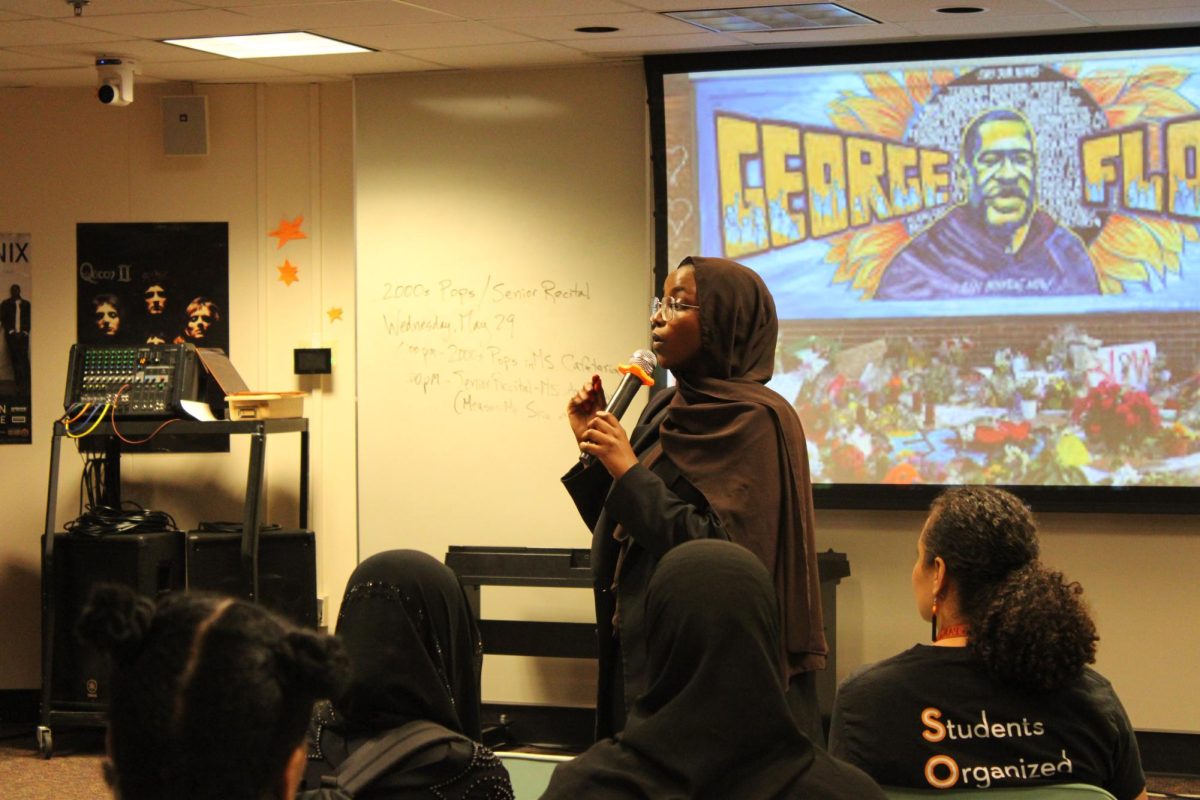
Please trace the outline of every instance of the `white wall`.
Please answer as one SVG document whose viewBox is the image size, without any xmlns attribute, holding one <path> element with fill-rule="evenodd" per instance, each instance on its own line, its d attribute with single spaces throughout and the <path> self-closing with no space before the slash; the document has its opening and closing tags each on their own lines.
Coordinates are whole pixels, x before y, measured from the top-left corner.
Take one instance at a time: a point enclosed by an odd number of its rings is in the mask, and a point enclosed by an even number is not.
<svg viewBox="0 0 1200 800">
<path fill-rule="evenodd" d="M 175 159 L 163 155 L 160 95 L 192 93 L 190 87 L 139 87 L 137 103 L 124 108 L 101 107 L 90 90 L 0 90 L 6 122 L 0 129 L 0 172 L 4 177 L 0 230 L 30 232 L 33 273 L 30 298 L 37 312 L 31 338 L 34 443 L 0 447 L 0 507 L 6 510 L 0 536 L 0 626 L 0 688 L 31 688 L 40 685 L 40 536 L 44 523 L 51 423 L 61 414 L 68 352 L 74 337 L 76 222 L 225 221 L 229 222 L 231 355 L 250 387 L 265 390 L 305 389 L 314 393 L 309 402 L 314 487 L 312 525 L 319 532 L 320 593 L 340 595 L 341 587 L 325 589 L 325 575 L 351 569 L 356 555 L 353 481 L 354 424 L 352 158 L 352 87 L 349 83 L 319 86 L 211 86 L 195 90 L 209 97 L 210 155 Z M 235 439 L 231 453 L 205 456 L 151 455 L 123 458 L 124 497 L 173 513 L 182 527 L 202 520 L 239 518 L 246 473 L 247 443 Z M 269 442 L 268 518 L 290 524 L 295 518 L 298 437 L 290 434 Z M 289 244 L 286 256 L 301 268 L 300 281 L 288 287 L 277 280 L 275 241 L 266 236 L 281 220 L 304 214 L 309 240 Z M 338 354 L 334 376 L 301 383 L 292 373 L 292 347 L 331 344 Z M 78 513 L 80 460 L 64 445 L 58 511 L 59 527 Z M 345 320 L 331 323 L 325 311 L 334 306 L 345 308 Z"/>
<path fill-rule="evenodd" d="M 0 127 L 0 231 L 32 233 L 33 299 L 39 313 L 32 340 L 35 436 L 32 446 L 0 446 L 0 507 L 5 521 L 0 533 L 0 689 L 36 688 L 39 678 L 39 534 L 42 530 L 50 423 L 60 411 L 74 309 L 74 224 L 79 221 L 229 220 L 233 359 L 253 388 L 314 390 L 307 409 L 313 425 L 313 524 L 319 540 L 319 591 L 335 601 L 357 559 L 354 472 L 354 259 L 352 163 L 352 91 L 348 85 L 198 87 L 210 99 L 211 155 L 201 159 L 169 159 L 162 155 L 156 87 L 139 88 L 138 102 L 124 109 L 101 108 L 87 90 L 1 90 L 6 123 Z M 1200 733 L 1200 685 L 1192 673 L 1200 659 L 1200 591 L 1190 573 L 1200 562 L 1200 525 L 1194 517 L 1080 514 L 1043 516 L 1045 560 L 1084 584 L 1101 632 L 1098 668 L 1114 681 L 1137 728 Z M 908 578 L 922 514 L 825 511 L 818 513 L 818 546 L 848 553 L 853 575 L 839 587 L 839 673 L 892 654 L 929 635 L 913 608 Z M 128 459 L 126 495 L 176 512 L 182 524 L 237 513 L 245 472 L 245 447 L 223 456 L 146 456 Z M 586 668 L 544 663 L 518 673 L 499 663 L 489 666 L 484 696 L 519 693 L 559 700 L 586 700 L 591 677 Z M 265 235 L 281 218 L 305 214 L 308 243 L 285 251 L 303 260 L 300 282 L 289 288 L 277 281 L 275 243 Z M 291 376 L 291 347 L 316 342 L 335 347 L 334 376 L 311 385 Z M 294 472 L 290 442 L 272 448 L 272 517 L 288 515 Z M 586 535 L 576 519 L 567 519 L 558 534 L 525 539 L 517 522 L 508 540 L 534 546 L 586 546 Z M 558 618 L 560 600 L 521 592 L 518 598 L 503 601 L 525 617 Z M 61 487 L 60 522 L 76 514 L 78 459 L 67 457 Z M 625 125 L 640 125 L 645 112 L 640 85 L 629 84 L 637 96 L 613 108 Z M 331 323 L 324 312 L 335 305 L 345 309 L 344 322 Z M 627 201 L 643 214 L 648 191 Z M 503 92 L 503 77 L 492 76 L 493 92 Z M 570 601 L 572 617 L 587 603 Z"/>
</svg>

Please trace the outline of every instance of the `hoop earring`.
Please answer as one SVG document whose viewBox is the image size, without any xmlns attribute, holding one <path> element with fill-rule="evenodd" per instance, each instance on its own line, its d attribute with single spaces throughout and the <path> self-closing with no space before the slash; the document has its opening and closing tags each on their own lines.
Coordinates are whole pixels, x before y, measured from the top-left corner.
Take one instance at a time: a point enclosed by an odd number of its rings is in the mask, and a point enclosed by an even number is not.
<svg viewBox="0 0 1200 800">
<path fill-rule="evenodd" d="M 932 603 L 931 626 L 931 640 L 935 642 L 937 641 L 938 628 L 937 623 L 937 609 L 938 605 L 936 596 L 935 596 Z"/>
</svg>

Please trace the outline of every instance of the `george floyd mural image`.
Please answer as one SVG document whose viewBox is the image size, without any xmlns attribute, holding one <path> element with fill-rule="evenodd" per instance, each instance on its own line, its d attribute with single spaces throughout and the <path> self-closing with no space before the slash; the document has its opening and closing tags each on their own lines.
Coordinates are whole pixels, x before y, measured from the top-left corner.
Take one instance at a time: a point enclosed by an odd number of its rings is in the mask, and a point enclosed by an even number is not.
<svg viewBox="0 0 1200 800">
<path fill-rule="evenodd" d="M 694 252 L 736 259 L 762 274 L 775 298 L 782 326 L 773 388 L 792 400 L 808 431 L 813 480 L 830 484 L 898 483 L 1103 486 L 1190 486 L 1200 479 L 1200 121 L 1200 47 L 1155 50 L 1033 55 L 681 72 L 663 75 L 668 264 Z"/>
</svg>

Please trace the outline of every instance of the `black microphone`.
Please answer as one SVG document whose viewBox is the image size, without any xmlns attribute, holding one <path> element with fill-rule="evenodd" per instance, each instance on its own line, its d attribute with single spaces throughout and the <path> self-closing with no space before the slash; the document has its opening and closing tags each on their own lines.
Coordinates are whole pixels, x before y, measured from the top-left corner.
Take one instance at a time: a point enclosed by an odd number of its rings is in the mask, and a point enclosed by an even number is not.
<svg viewBox="0 0 1200 800">
<path fill-rule="evenodd" d="M 628 408 L 638 391 L 643 385 L 652 386 L 654 382 L 652 374 L 657 365 L 656 355 L 650 350 L 640 349 L 633 353 L 629 365 L 618 365 L 618 371 L 622 373 L 623 377 L 614 394 L 609 400 L 605 410 L 619 420 Z M 581 453 L 580 462 L 586 467 L 596 462 L 598 458 L 588 453 Z"/>
</svg>

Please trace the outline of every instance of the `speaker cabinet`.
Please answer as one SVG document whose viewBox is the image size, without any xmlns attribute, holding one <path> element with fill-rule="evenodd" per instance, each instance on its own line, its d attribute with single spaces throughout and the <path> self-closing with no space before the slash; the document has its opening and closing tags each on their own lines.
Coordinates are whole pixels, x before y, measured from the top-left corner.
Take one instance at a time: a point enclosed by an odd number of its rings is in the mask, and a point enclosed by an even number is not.
<svg viewBox="0 0 1200 800">
<path fill-rule="evenodd" d="M 184 587 L 182 532 L 160 532 L 156 533 L 125 533 L 93 538 L 56 533 L 54 575 L 55 628 L 52 656 L 52 701 L 58 704 L 79 704 L 80 708 L 94 707 L 107 701 L 109 671 L 106 657 L 76 638 L 74 629 L 92 588 L 97 583 L 123 584 L 144 595 L 155 597 Z"/>
<path fill-rule="evenodd" d="M 262 531 L 259 538 L 259 600 L 261 604 L 301 625 L 316 628 L 317 622 L 315 537 L 313 531 L 301 530 Z M 189 531 L 185 541 L 186 583 L 188 589 L 211 591 L 243 597 L 240 554 L 241 533 L 227 532 Z"/>
<path fill-rule="evenodd" d="M 163 96 L 162 101 L 162 110 L 164 154 L 170 156 L 191 156 L 208 154 L 208 136 L 207 97 L 203 95 L 191 96 Z"/>
</svg>

